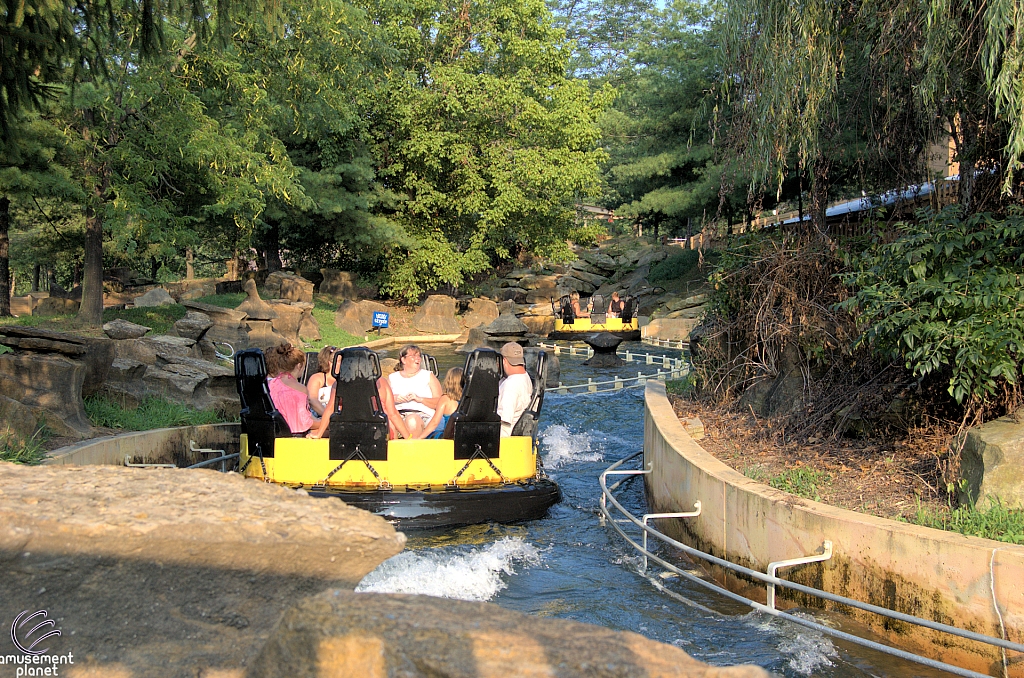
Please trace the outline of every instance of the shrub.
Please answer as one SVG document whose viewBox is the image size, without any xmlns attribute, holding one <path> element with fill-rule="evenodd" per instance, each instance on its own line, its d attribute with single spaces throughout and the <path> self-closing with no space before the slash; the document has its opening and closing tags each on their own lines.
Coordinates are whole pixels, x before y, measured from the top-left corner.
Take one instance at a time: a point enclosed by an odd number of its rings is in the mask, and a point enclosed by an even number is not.
<svg viewBox="0 0 1024 678">
<path fill-rule="evenodd" d="M 854 296 L 838 305 L 842 308 L 859 313 L 860 343 L 869 346 L 882 357 L 903 362 L 917 378 L 948 373 L 948 393 L 969 411 L 997 401 L 1005 408 L 1018 402 L 1024 340 L 1024 287 L 1020 276 L 1024 262 L 1024 213 L 1016 206 L 1004 219 L 985 212 L 964 217 L 956 206 L 934 214 L 922 213 L 917 223 L 898 224 L 899 236 L 890 243 L 879 242 L 851 260 L 854 270 L 840 277 L 854 289 Z"/>
<path fill-rule="evenodd" d="M 677 279 L 689 273 L 699 262 L 700 253 L 695 250 L 684 250 L 680 253 L 673 255 L 651 267 L 648 277 L 648 281 L 655 282 Z"/>
<path fill-rule="evenodd" d="M 961 506 L 947 514 L 929 511 L 919 507 L 913 522 L 918 525 L 956 532 L 966 535 L 980 537 L 1017 544 L 1024 544 L 1024 510 L 1007 508 L 999 501 L 983 511 L 970 506 Z"/>
<path fill-rule="evenodd" d="M 45 435 L 41 427 L 34 435 L 27 439 L 20 437 L 8 429 L 0 434 L 0 461 L 32 465 L 40 463 L 45 456 L 45 452 L 42 448 L 42 439 Z"/>
</svg>

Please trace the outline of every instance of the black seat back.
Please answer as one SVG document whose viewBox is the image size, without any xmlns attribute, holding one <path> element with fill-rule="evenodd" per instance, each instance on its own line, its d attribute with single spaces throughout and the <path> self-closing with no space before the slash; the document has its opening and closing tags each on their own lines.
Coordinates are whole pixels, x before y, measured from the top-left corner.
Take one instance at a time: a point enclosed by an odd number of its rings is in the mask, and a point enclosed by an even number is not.
<svg viewBox="0 0 1024 678">
<path fill-rule="evenodd" d="M 624 306 L 620 317 L 621 317 L 623 324 L 627 324 L 631 322 L 636 312 L 638 304 L 638 300 L 632 296 L 626 296 L 623 300 Z"/>
<path fill-rule="evenodd" d="M 525 362 L 527 371 L 533 383 L 533 392 L 529 406 L 522 414 L 512 431 L 511 436 L 528 436 L 535 439 L 539 419 L 542 407 L 547 377 L 548 357 L 546 351 L 535 349 L 527 349 Z"/>
<path fill-rule="evenodd" d="M 436 378 L 439 376 L 438 368 L 436 359 L 431 355 L 421 352 L 421 369 L 426 369 L 432 372 Z"/>
<path fill-rule="evenodd" d="M 263 352 L 256 347 L 237 352 L 234 356 L 234 365 L 236 386 L 240 399 L 241 410 L 240 415 L 242 432 L 247 434 L 248 452 L 251 456 L 274 457 L 275 439 L 279 437 L 289 437 L 291 432 L 284 418 L 276 408 L 270 396 L 267 380 L 267 368 Z"/>
<path fill-rule="evenodd" d="M 482 348 L 472 352 L 467 358 L 463 376 L 463 392 L 456 411 L 450 416 L 442 438 L 455 440 L 455 459 L 470 459 L 477 447 L 489 458 L 497 458 L 499 453 L 501 420 L 497 413 L 498 388 L 503 372 L 501 354 L 492 349 Z"/>
<path fill-rule="evenodd" d="M 330 460 L 344 460 L 358 450 L 368 461 L 382 461 L 387 459 L 388 421 L 382 405 L 376 383 L 381 374 L 379 358 L 375 352 L 363 347 L 348 347 L 335 353 L 332 364 L 332 375 L 335 379 L 335 410 L 330 416 Z"/>
<path fill-rule="evenodd" d="M 308 384 L 310 377 L 319 371 L 319 365 L 318 360 L 319 356 L 319 352 L 305 352 L 306 358 L 305 369 L 299 383 L 304 385 Z"/>
<path fill-rule="evenodd" d="M 560 312 L 559 314 L 563 323 L 572 325 L 575 319 L 575 314 L 572 305 L 572 301 L 570 295 L 563 295 L 560 299 Z"/>
<path fill-rule="evenodd" d="M 607 317 L 607 311 L 608 305 L 604 300 L 602 295 L 594 294 L 591 298 L 591 320 L 592 324 L 605 324 Z"/>
</svg>

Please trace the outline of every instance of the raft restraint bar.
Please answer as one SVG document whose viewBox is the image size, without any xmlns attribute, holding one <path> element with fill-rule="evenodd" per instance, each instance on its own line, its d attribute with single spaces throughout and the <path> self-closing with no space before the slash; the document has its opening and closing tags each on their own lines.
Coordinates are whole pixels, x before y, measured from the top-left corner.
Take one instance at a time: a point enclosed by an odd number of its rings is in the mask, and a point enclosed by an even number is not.
<svg viewBox="0 0 1024 678">
<path fill-rule="evenodd" d="M 689 556 L 703 560 L 762 582 L 774 593 L 774 587 L 779 586 L 893 619 L 997 647 L 1004 651 L 1004 676 L 1006 664 L 1005 649 L 1024 653 L 1024 645 L 947 625 L 880 607 L 776 577 L 773 572 L 780 567 L 824 560 L 832 556 L 832 542 L 825 541 L 822 554 L 768 564 L 768 573 L 753 570 L 701 551 L 675 540 L 650 526 L 647 520 L 660 517 L 677 517 L 676 514 L 649 514 L 639 519 L 628 512 L 614 496 L 614 492 L 628 481 L 651 472 L 650 468 L 639 470 L 618 469 L 621 465 L 643 454 L 642 449 L 616 462 L 598 477 L 602 493 L 600 501 L 601 523 L 609 525 L 644 557 L 644 575 L 649 558 L 667 570 L 696 584 L 756 610 L 822 633 L 909 661 L 970 678 L 992 678 L 987 675 L 932 659 L 835 629 L 820 623 L 778 610 L 773 605 L 765 605 L 728 590 L 711 581 L 675 566 L 647 549 L 648 535 L 680 550 Z M 680 602 L 714 614 L 721 614 L 654 583 L 657 588 Z M 643 543 L 639 544 L 625 532 L 619 523 L 631 523 L 643 531 Z M 695 502 L 696 512 L 678 513 L 678 517 L 697 517 L 700 513 L 699 502 Z M 606 480 L 609 475 L 627 476 L 609 487 Z M 612 505 L 626 519 L 614 519 L 607 503 Z"/>
</svg>

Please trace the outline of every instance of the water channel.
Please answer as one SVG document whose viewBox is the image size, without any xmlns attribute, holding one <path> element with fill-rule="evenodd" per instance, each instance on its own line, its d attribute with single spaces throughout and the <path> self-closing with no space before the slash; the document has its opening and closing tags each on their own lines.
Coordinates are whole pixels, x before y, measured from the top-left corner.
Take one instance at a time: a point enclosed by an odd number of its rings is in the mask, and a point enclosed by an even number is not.
<svg viewBox="0 0 1024 678">
<path fill-rule="evenodd" d="M 782 676 L 944 676 L 948 674 L 840 642 L 813 631 L 760 614 L 679 579 L 663 579 L 655 567 L 645 576 L 640 571 L 642 558 L 599 520 L 599 474 L 615 461 L 643 447 L 643 388 L 634 388 L 609 393 L 545 395 L 538 445 L 548 474 L 559 484 L 565 498 L 543 519 L 520 525 L 479 525 L 431 535 L 410 535 L 407 550 L 383 564 L 364 579 L 357 590 L 411 593 L 489 602 L 530 614 L 576 620 L 634 632 L 659 641 L 676 645 L 697 659 L 716 665 L 753 663 Z M 598 371 L 582 366 L 584 358 L 561 356 L 561 381 L 566 384 L 586 382 L 588 378 L 635 377 L 638 371 L 652 373 L 658 368 L 634 363 Z M 637 480 L 618 495 L 633 515 L 645 513 L 642 481 Z M 463 364 L 464 358 L 447 349 L 423 348 L 437 357 L 442 378 L 447 367 Z M 713 611 L 702 611 L 678 602 L 656 589 L 655 582 Z M 619 348 L 659 355 L 679 355 L 674 351 L 633 343 Z M 817 620 L 838 625 L 842 620 L 816 615 Z"/>
</svg>

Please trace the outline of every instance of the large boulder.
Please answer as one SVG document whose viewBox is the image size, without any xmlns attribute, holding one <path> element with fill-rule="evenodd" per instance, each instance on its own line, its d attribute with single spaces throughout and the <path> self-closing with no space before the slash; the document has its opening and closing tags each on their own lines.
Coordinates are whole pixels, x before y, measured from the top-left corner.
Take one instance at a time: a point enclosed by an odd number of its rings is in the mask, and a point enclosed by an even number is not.
<svg viewBox="0 0 1024 678">
<path fill-rule="evenodd" d="M 455 317 L 458 305 L 457 300 L 452 297 L 444 295 L 430 295 L 413 316 L 411 321 L 415 329 L 426 334 L 461 334 L 462 328 Z"/>
<path fill-rule="evenodd" d="M 240 351 L 250 347 L 247 328 L 245 321 L 246 313 L 209 304 L 193 301 L 186 301 L 182 304 L 188 309 L 202 313 L 208 316 L 213 323 L 198 342 L 203 356 L 208 360 L 216 359 L 215 343 L 230 345 L 233 351 Z M 221 353 L 230 353 L 225 347 L 221 346 Z"/>
<path fill-rule="evenodd" d="M 486 335 L 493 337 L 497 336 L 502 337 L 512 336 L 519 337 L 525 336 L 529 331 L 529 327 L 513 313 L 509 312 L 503 312 L 491 323 L 481 328 Z"/>
<path fill-rule="evenodd" d="M 17 326 L 0 327 L 0 343 L 13 349 L 18 353 L 23 352 L 61 355 L 84 365 L 84 372 L 80 395 L 90 395 L 98 389 L 106 378 L 108 369 L 114 358 L 114 342 L 106 338 L 89 338 L 37 328 Z"/>
<path fill-rule="evenodd" d="M 981 508 L 987 508 L 997 503 L 1013 508 L 1024 509 L 1024 411 L 1019 409 L 1015 414 L 1003 417 L 974 428 L 968 432 L 961 456 L 961 476 L 964 482 L 959 494 L 960 505 L 974 504 Z"/>
<path fill-rule="evenodd" d="M 151 307 L 158 307 L 162 306 L 173 305 L 177 303 L 173 297 L 163 288 L 159 287 L 150 290 L 144 294 L 135 298 L 133 303 L 136 308 Z"/>
<path fill-rule="evenodd" d="M 174 323 L 174 329 L 178 336 L 190 339 L 197 342 L 201 340 L 203 336 L 214 324 L 210 316 L 199 311 L 189 310 L 184 317 Z"/>
<path fill-rule="evenodd" d="M 0 394 L 21 404 L 23 410 L 30 414 L 32 424 L 43 422 L 57 435 L 83 438 L 92 436 L 92 426 L 85 412 L 82 392 L 86 374 L 85 361 L 54 352 L 17 351 L 0 355 Z"/>
<path fill-rule="evenodd" d="M 264 284 L 264 288 L 268 298 L 281 299 L 296 302 L 307 302 L 312 303 L 314 283 L 301 276 L 281 271 L 277 271 L 268 275 Z"/>
<path fill-rule="evenodd" d="M 22 466 L 0 462 L 0 562 L 5 563 L 0 619 L 12 620 L 24 610 L 47 610 L 63 634 L 47 640 L 51 655 L 74 653 L 73 676 L 132 676 L 136 678 L 194 678 L 198 676 L 242 676 L 266 642 L 282 613 L 304 598 L 330 588 L 353 588 L 369 571 L 401 550 L 406 539 L 382 519 L 338 501 L 324 501 L 290 489 L 211 470 L 141 469 L 107 466 Z M 130 454 L 134 444 L 128 439 L 125 448 Z"/>
<path fill-rule="evenodd" d="M 319 291 L 321 295 L 329 296 L 339 300 L 358 300 L 356 288 L 357 278 L 355 274 L 349 272 L 330 269 L 320 269 L 324 278 L 320 285 Z"/>
<path fill-rule="evenodd" d="M 261 298 L 258 292 L 256 283 L 253 279 L 245 280 L 243 289 L 248 297 L 234 310 L 246 314 L 247 320 L 261 320 L 270 321 L 277 317 L 275 312 L 272 307 Z"/>
<path fill-rule="evenodd" d="M 462 319 L 464 327 L 471 328 L 486 325 L 494 321 L 499 315 L 497 304 L 493 300 L 478 298 L 474 298 L 469 301 L 468 310 Z"/>
<path fill-rule="evenodd" d="M 79 301 L 58 297 L 51 296 L 40 300 L 36 306 L 32 309 L 32 315 L 41 316 L 68 315 L 72 315 L 77 313 L 80 307 Z"/>
<path fill-rule="evenodd" d="M 118 318 L 103 324 L 102 328 L 107 337 L 114 340 L 134 339 L 141 338 L 151 330 L 151 328 Z"/>
<path fill-rule="evenodd" d="M 527 326 L 529 333 L 535 334 L 541 337 L 547 337 L 555 328 L 555 318 L 549 314 L 545 316 L 525 316 L 521 318 L 522 322 Z"/>
<path fill-rule="evenodd" d="M 310 597 L 286 612 L 246 674 L 247 678 L 326 678 L 336 676 L 398 677 L 413 678 L 444 677 L 505 678 L 509 676 L 526 676 L 572 678 L 645 676 L 649 678 L 685 677 L 716 678 L 767 678 L 767 672 L 757 666 L 713 667 L 693 659 L 677 647 L 650 640 L 638 634 L 562 619 L 539 617 L 505 609 L 493 604 L 451 600 L 416 595 L 355 593 L 337 590 Z"/>
<path fill-rule="evenodd" d="M 518 281 L 518 287 L 528 291 L 537 290 L 554 290 L 558 284 L 558 277 L 554 275 L 528 275 Z"/>
<path fill-rule="evenodd" d="M 314 341 L 320 339 L 319 325 L 310 313 L 315 306 L 309 302 L 284 302 L 274 299 L 270 304 L 276 314 L 275 318 L 271 321 L 272 330 L 294 345 L 300 345 L 304 339 Z"/>
<path fill-rule="evenodd" d="M 346 300 L 341 303 L 335 313 L 335 327 L 356 336 L 364 336 L 372 327 L 372 320 L 374 311 L 382 311 L 386 310 L 384 306 L 378 303 L 370 301 L 357 301 Z"/>
<path fill-rule="evenodd" d="M 673 319 L 665 318 L 655 318 L 642 329 L 643 336 L 658 339 L 687 341 L 692 330 L 696 327 L 698 323 L 697 319 L 691 318 L 677 318 Z"/>
</svg>

